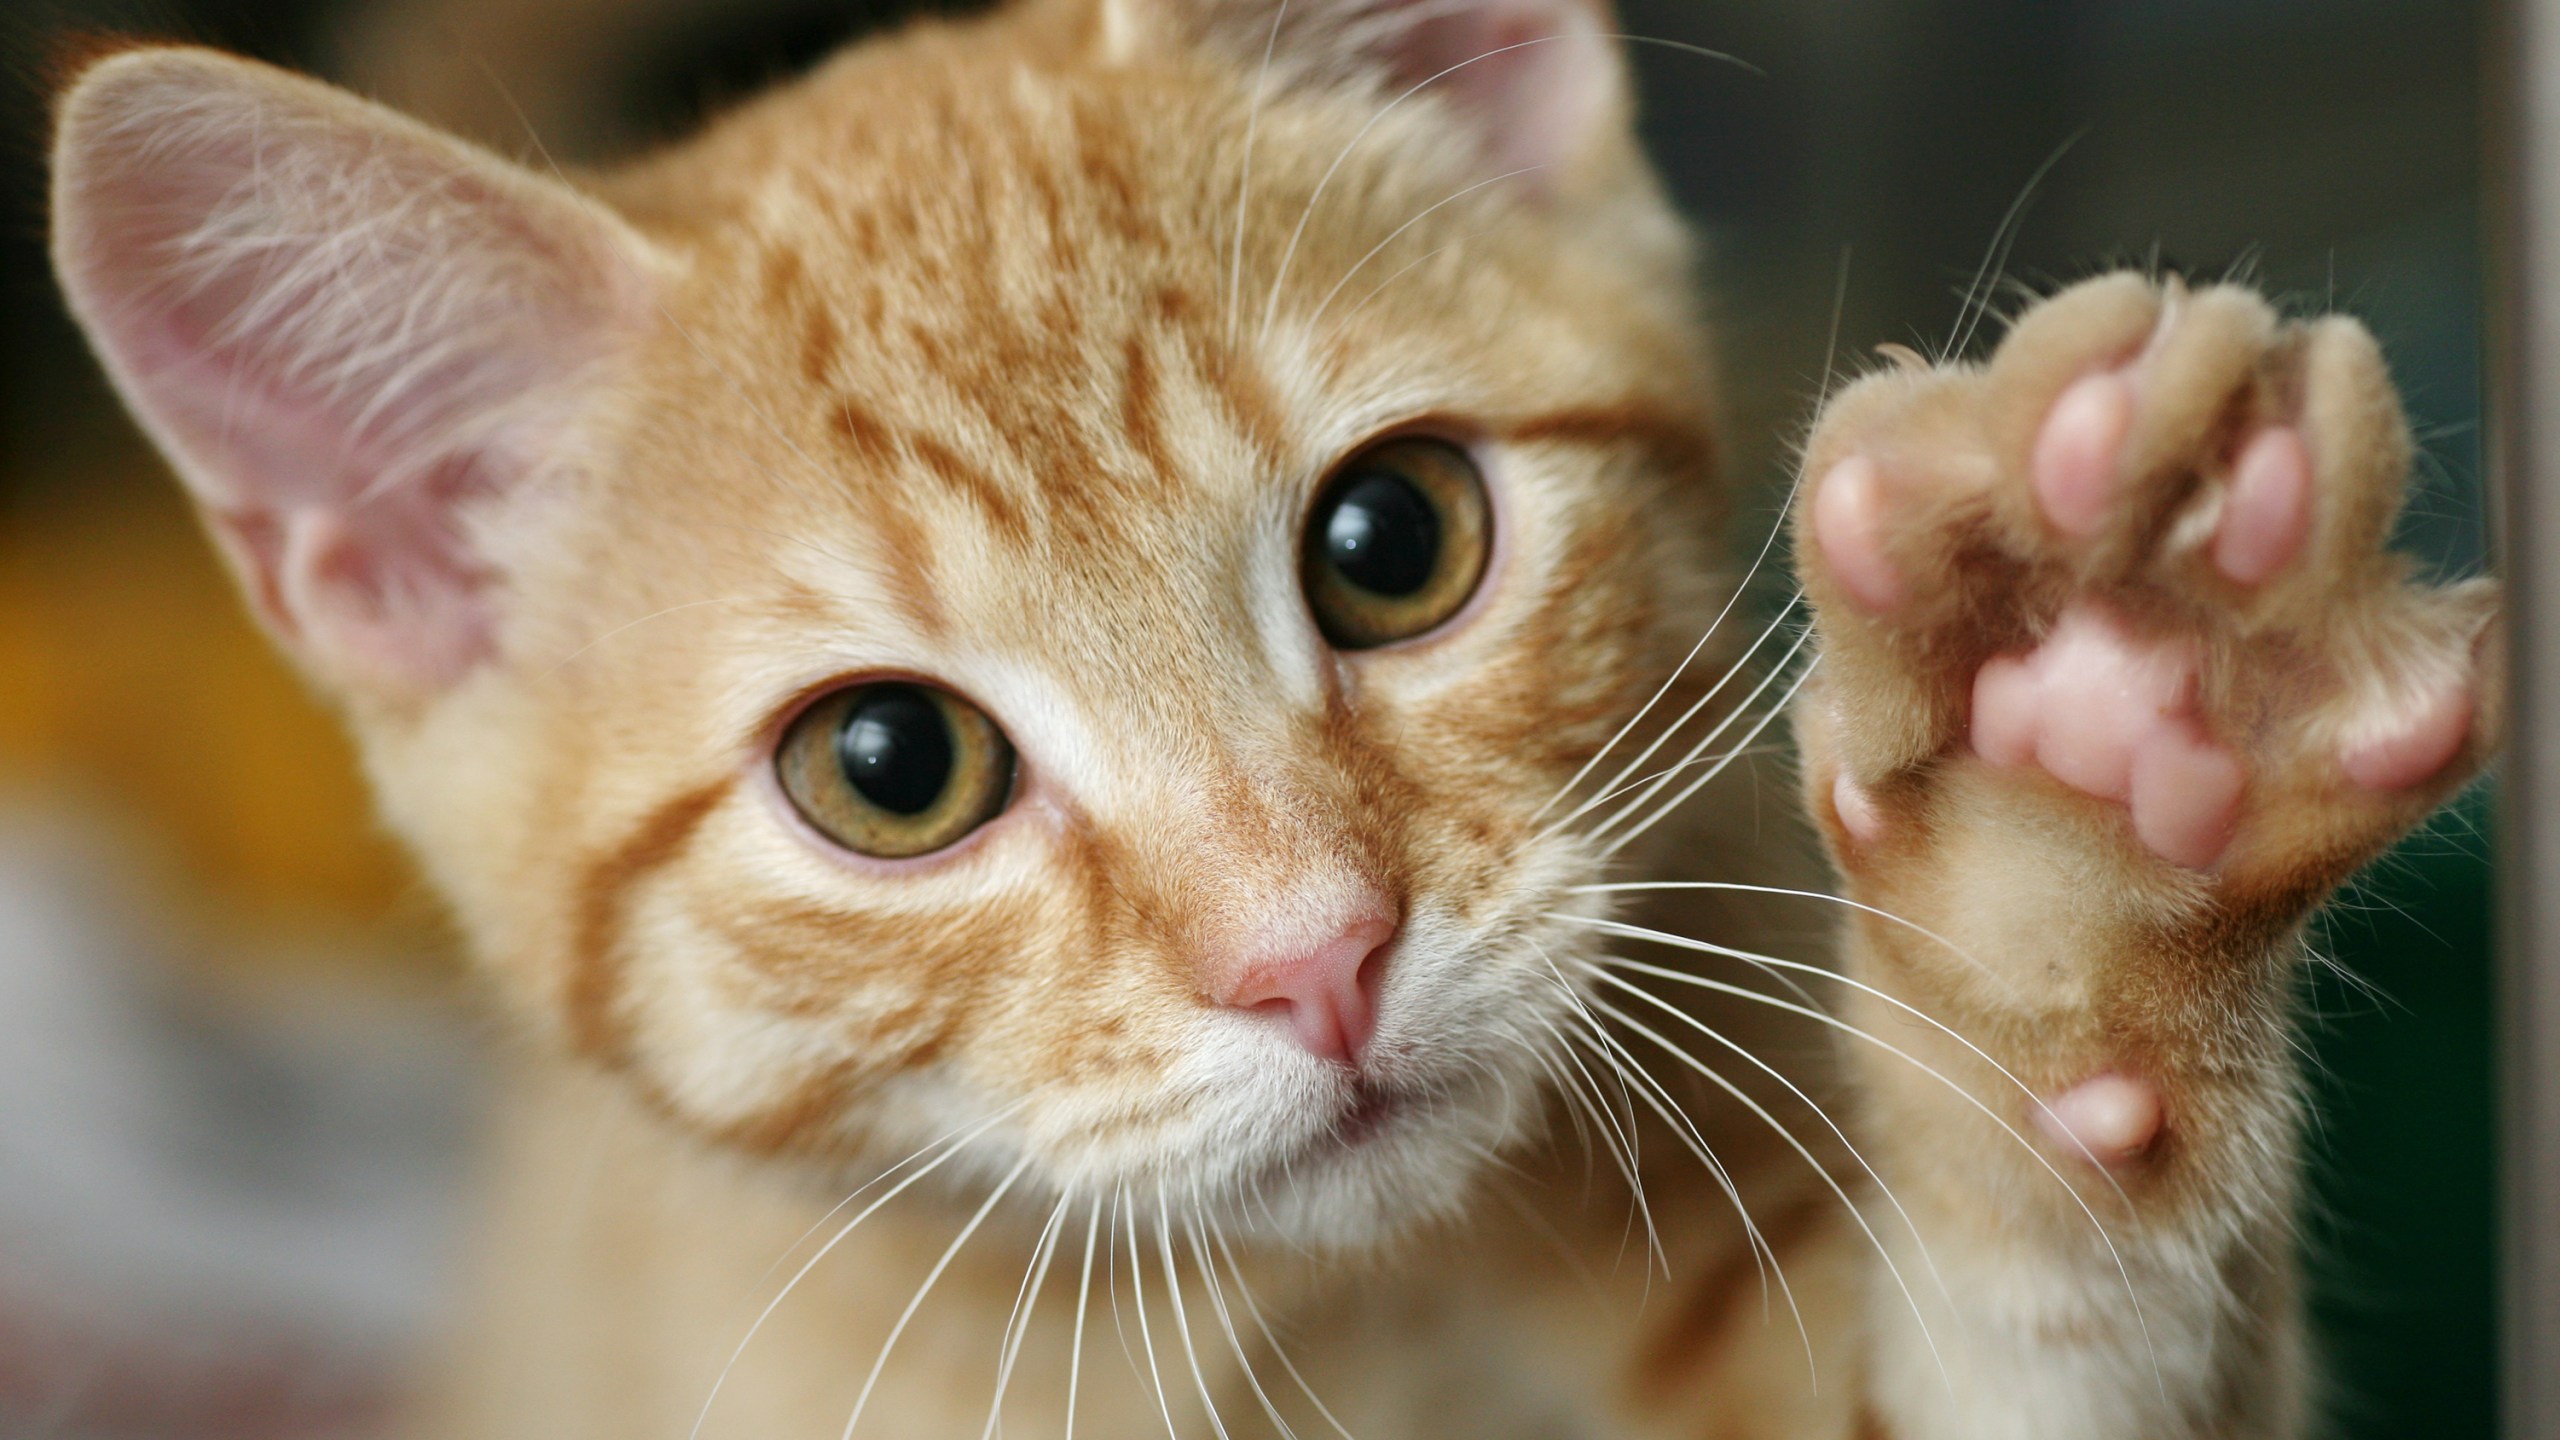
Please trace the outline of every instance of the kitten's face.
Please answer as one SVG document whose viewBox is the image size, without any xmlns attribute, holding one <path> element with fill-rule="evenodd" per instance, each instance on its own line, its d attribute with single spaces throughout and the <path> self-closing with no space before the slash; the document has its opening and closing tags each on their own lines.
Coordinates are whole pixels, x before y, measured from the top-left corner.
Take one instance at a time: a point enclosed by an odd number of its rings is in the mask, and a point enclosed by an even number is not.
<svg viewBox="0 0 2560 1440">
<path fill-rule="evenodd" d="M 365 707 L 376 780 L 489 960 L 520 997 L 686 1124 L 747 1148 L 882 1162 L 962 1130 L 970 1165 L 1087 1193 L 1154 1192 L 1336 1242 L 1454 1202 L 1480 1160 L 1532 1122 L 1578 932 L 1543 918 L 1598 875 L 1598 851 L 1550 800 L 1665 675 L 1700 618 L 1696 517 L 1709 465 L 1675 229 L 1605 112 L 1539 182 L 1495 179 L 1520 143 L 1434 95 L 1375 118 L 1403 85 L 1297 83 L 1254 105 L 1252 67 L 1187 34 L 1113 35 L 1052 16 L 876 45 L 606 189 L 647 242 L 647 304 L 604 357 L 541 481 L 470 501 L 465 543 L 499 577 L 487 653 L 422 703 Z"/>
</svg>

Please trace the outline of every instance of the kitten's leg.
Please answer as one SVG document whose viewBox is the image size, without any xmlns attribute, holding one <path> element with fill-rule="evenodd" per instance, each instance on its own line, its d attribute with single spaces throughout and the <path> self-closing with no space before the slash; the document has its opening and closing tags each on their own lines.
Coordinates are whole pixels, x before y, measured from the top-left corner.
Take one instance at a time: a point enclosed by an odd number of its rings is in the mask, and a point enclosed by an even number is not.
<svg viewBox="0 0 2560 1440">
<path fill-rule="evenodd" d="M 2302 1429 L 2306 1391 L 2291 1237 L 2299 1109 L 2288 997 L 2305 917 L 2335 886 L 2469 779 L 2496 741 L 2496 591 L 2484 582 L 2430 589 L 2383 547 L 2408 473 L 2411 442 L 2376 346 L 2351 320 L 2286 323 L 2253 294 L 2119 275 L 2080 286 L 2030 310 L 1986 366 L 1930 366 L 1911 356 L 1838 395 L 1811 438 L 1795 540 L 1820 631 L 1821 666 L 1800 713 L 1810 798 L 1852 896 L 1935 933 L 1859 915 L 1845 942 L 1850 972 L 1885 997 L 1855 992 L 1842 1015 L 1884 1043 L 1849 1042 L 1873 1157 L 1912 1215 L 1947 1289 L 1924 1286 L 1929 1337 L 1882 1280 L 1870 1312 L 1872 1433 L 1904 1438 L 2266 1436 Z"/>
</svg>

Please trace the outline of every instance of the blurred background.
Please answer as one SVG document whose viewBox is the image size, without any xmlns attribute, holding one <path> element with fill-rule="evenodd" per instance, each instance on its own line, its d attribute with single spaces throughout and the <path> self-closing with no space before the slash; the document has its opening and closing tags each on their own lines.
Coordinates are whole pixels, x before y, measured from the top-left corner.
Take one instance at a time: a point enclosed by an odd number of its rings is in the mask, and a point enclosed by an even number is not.
<svg viewBox="0 0 2560 1440">
<path fill-rule="evenodd" d="M 65 35 L 101 31 L 204 40 L 326 74 L 518 154 L 532 133 L 567 163 L 609 161 L 871 29 L 941 3 L 883 0 L 4 0 L 0 12 L 0 556 L 0 1436 L 373 1436 L 437 1310 L 470 1171 L 483 1033 L 433 906 L 371 824 L 346 745 L 250 627 L 165 473 L 119 411 L 62 312 L 43 256 L 43 78 Z M 1736 546 L 1756 549 L 1831 344 L 1944 346 L 1995 275 L 1998 305 L 2115 262 L 2251 277 L 2296 310 L 2350 310 L 2383 336 L 2422 430 L 2425 482 L 2404 542 L 2441 574 L 2480 569 L 2484 7 L 2462 0 L 1620 0 L 1626 29 L 1732 52 L 1762 73 L 1641 49 L 1647 133 L 1677 193 L 1708 233 L 1740 478 L 1754 490 Z M 2305 1232 L 2340 1435 L 2489 1436 L 2495 1385 L 2489 807 L 2481 793 L 2375 870 L 2328 917 L 2309 990 L 2319 1172 Z"/>
</svg>

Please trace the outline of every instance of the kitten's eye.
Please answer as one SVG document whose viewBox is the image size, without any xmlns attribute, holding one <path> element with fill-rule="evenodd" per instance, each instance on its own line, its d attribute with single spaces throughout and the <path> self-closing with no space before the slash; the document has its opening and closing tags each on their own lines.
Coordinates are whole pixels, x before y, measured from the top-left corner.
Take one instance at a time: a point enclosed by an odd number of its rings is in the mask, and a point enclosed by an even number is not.
<svg viewBox="0 0 2560 1440">
<path fill-rule="evenodd" d="M 1467 602 L 1482 578 L 1490 546 L 1491 519 L 1480 476 L 1464 450 L 1437 440 L 1405 437 L 1354 455 L 1329 484 L 1315 508 L 1305 542 L 1304 585 L 1320 630 L 1343 650 L 1372 648 L 1419 635 L 1445 622 Z"/>
<path fill-rule="evenodd" d="M 1003 734 L 983 712 L 948 692 L 908 683 L 877 683 L 853 686 L 821 699 L 794 722 L 781 741 L 774 763 L 783 788 L 800 814 L 823 833 L 857 853 L 882 858 L 904 858 L 928 854 L 956 843 L 1002 811 L 1012 792 L 1016 756 Z"/>
</svg>

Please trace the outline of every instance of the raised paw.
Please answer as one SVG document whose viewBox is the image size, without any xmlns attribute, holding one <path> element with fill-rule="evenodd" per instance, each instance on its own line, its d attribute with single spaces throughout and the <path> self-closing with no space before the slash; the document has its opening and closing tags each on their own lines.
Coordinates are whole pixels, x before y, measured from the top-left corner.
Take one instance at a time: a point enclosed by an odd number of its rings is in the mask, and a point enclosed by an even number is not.
<svg viewBox="0 0 2560 1440">
<path fill-rule="evenodd" d="M 2411 464 L 2407 430 L 2377 346 L 2352 320 L 2284 321 L 2253 293 L 2117 275 L 2079 286 L 2029 310 L 1987 364 L 1931 366 L 1907 355 L 1832 401 L 1810 441 L 1796 527 L 1799 564 L 1824 642 L 1818 722 L 1807 727 L 1838 838 L 1851 851 L 1887 843 L 1948 765 L 1991 767 L 2039 795 L 2072 797 L 2158 860 L 2192 872 L 2260 862 L 2325 885 L 2418 819 L 2474 770 L 2493 740 L 2495 589 L 2484 582 L 2428 588 L 2385 546 Z"/>
</svg>

